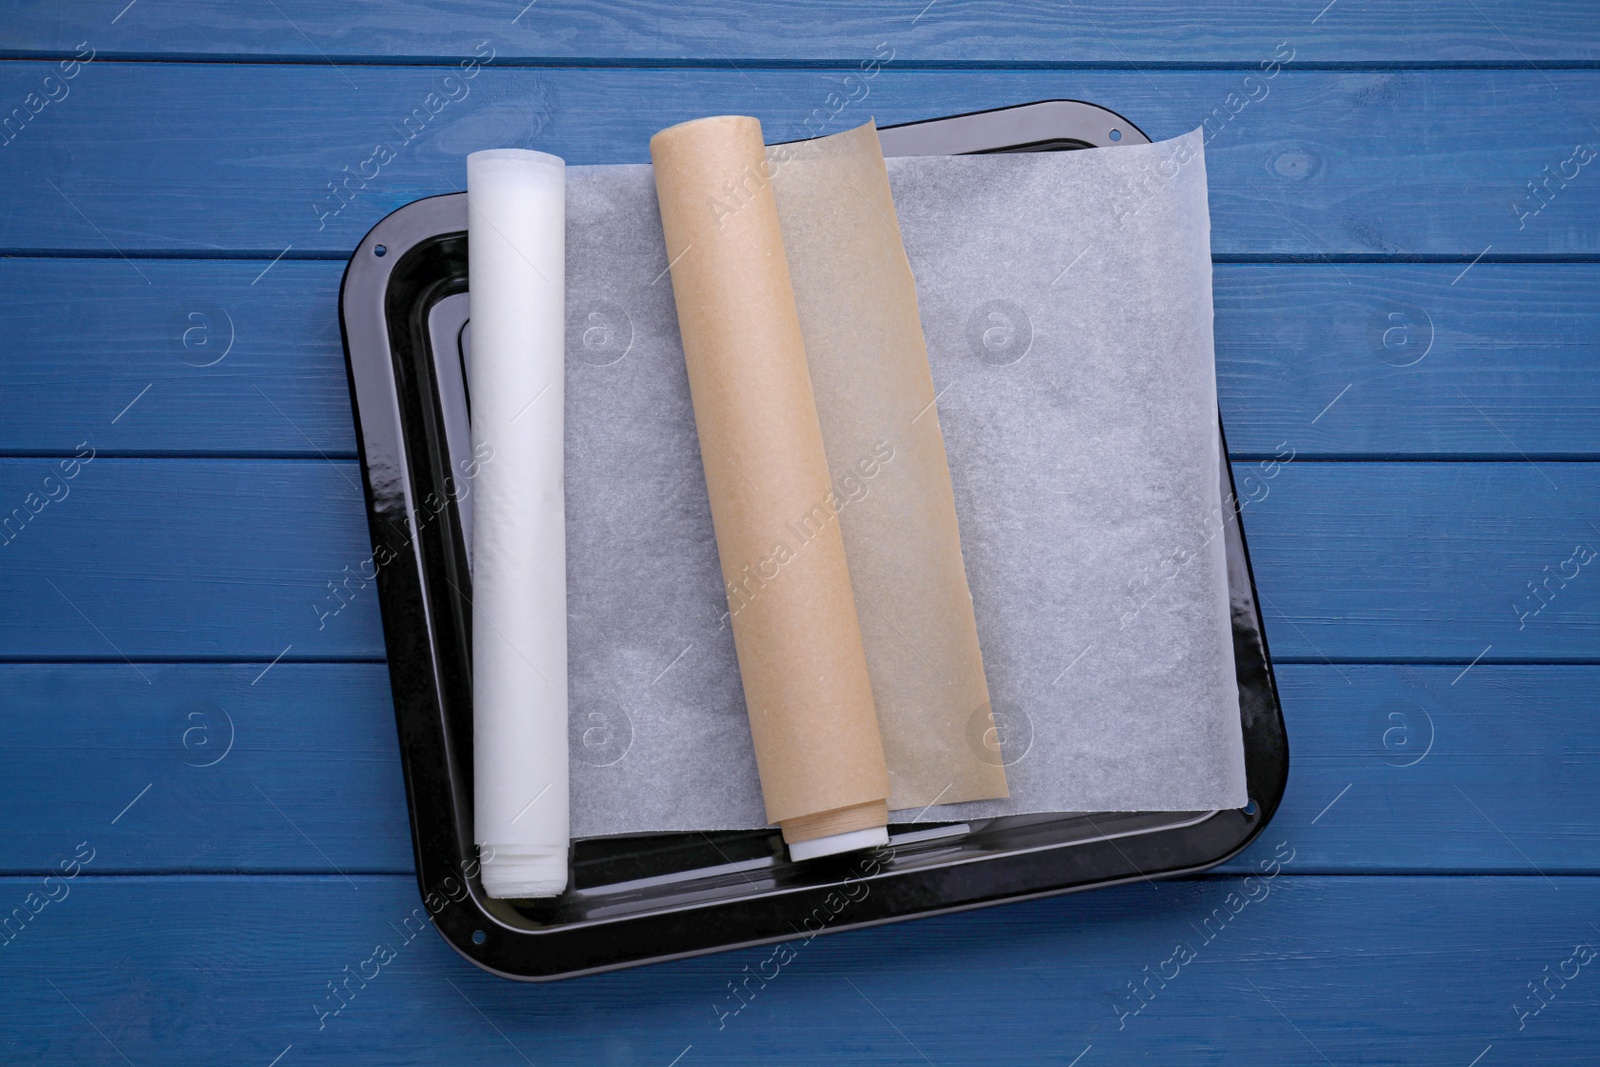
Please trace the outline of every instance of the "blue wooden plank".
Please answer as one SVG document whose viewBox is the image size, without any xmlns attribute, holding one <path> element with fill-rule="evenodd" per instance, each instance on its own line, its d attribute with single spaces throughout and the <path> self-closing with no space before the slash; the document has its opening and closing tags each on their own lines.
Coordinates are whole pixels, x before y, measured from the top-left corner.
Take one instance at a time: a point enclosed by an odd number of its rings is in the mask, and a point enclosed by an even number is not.
<svg viewBox="0 0 1600 1067">
<path fill-rule="evenodd" d="M 1259 500 L 1245 506 L 1245 523 L 1273 653 L 1280 658 L 1324 660 L 1503 662 L 1595 661 L 1600 652 L 1600 532 L 1592 519 L 1600 509 L 1600 469 L 1590 464 L 1462 464 L 1337 463 L 1292 465 L 1269 479 L 1270 464 L 1234 465 L 1240 496 Z"/>
<path fill-rule="evenodd" d="M 1600 854 L 1594 826 L 1596 768 L 1600 761 L 1600 723 L 1592 713 L 1594 694 L 1600 691 L 1600 667 L 1486 666 L 1481 663 L 1466 672 L 1462 667 L 1281 665 L 1276 670 L 1290 742 L 1291 772 L 1284 802 L 1260 841 L 1220 869 L 1248 874 L 1284 836 L 1302 844 L 1300 872 L 1363 872 L 1494 871 L 1523 875 L 1592 872 Z"/>
<path fill-rule="evenodd" d="M 1457 264 L 1222 264 L 1214 270 L 1219 397 L 1234 454 L 1265 457 L 1286 443 L 1303 457 L 1600 456 L 1600 264 L 1479 264 L 1456 284 Z M 355 444 L 337 320 L 340 263 L 280 262 L 262 275 L 269 261 L 142 261 L 144 278 L 116 260 L 10 259 L 0 266 L 0 453 L 71 455 L 85 428 L 97 427 L 97 445 L 118 454 L 355 456 Z M 136 406 L 114 424 L 107 421 L 143 392 Z"/>
<path fill-rule="evenodd" d="M 1090 98 L 1124 113 L 1158 139 L 1211 123 L 1208 162 L 1216 252 L 1235 256 L 1432 255 L 1468 262 L 1479 255 L 1600 255 L 1600 183 L 1583 178 L 1597 165 L 1586 103 L 1600 83 L 1595 71 L 1276 72 L 1270 82 L 1235 71 L 1192 72 L 879 70 L 871 79 L 837 70 L 478 68 L 470 81 L 437 68 L 90 63 L 57 89 L 43 89 L 55 65 L 13 61 L 0 70 L 0 101 L 37 102 L 0 153 L 0 180 L 11 193 L 0 216 L 0 248 L 165 253 L 249 249 L 268 256 L 348 250 L 381 216 L 418 197 L 459 188 L 469 149 L 534 144 L 576 163 L 644 162 L 651 133 L 689 117 L 731 111 L 758 115 L 772 141 L 843 129 L 872 117 L 885 124 L 1054 97 Z M 62 98 L 44 105 L 41 90 Z"/>
<path fill-rule="evenodd" d="M 92 458 L 68 479 L 57 460 L 17 460 L 0 463 L 0 500 L 9 501 L 5 568 L 0 581 L 18 624 L 0 631 L 0 648 L 8 658 L 88 656 L 121 663 L 130 658 L 173 657 L 321 659 L 384 654 L 374 584 L 361 578 L 372 558 L 358 464 L 350 461 L 171 461 Z M 85 431 L 90 450 L 99 427 Z"/>
<path fill-rule="evenodd" d="M 403 925 L 421 904 L 413 882 L 404 878 L 108 878 L 79 875 L 8 944 L 0 1023 L 6 1057 L 16 1063 L 125 1063 L 351 1064 L 679 1064 L 1053 1064 L 1196 1063 L 1241 1065 L 1412 1064 L 1590 1064 L 1600 990 L 1593 973 L 1600 880 L 1519 878 L 1327 878 L 1296 876 L 1299 841 L 1282 839 L 1285 858 L 1270 881 L 1230 878 L 1127 887 L 793 942 L 787 955 L 763 947 L 534 988 L 479 973 L 421 925 Z M 22 907 L 38 879 L 3 879 L 0 901 Z M 87 826 L 61 847 L 95 841 L 97 829 Z"/>
<path fill-rule="evenodd" d="M 1593 456 L 1600 439 L 1600 269 L 1592 265 L 1478 264 L 1464 276 L 1457 265 L 1218 265 L 1214 275 L 1218 388 L 1230 448 L 1236 453 L 1277 454 L 1283 445 L 1312 457 Z"/>
<path fill-rule="evenodd" d="M 381 656 L 382 642 L 374 589 L 358 577 L 370 555 L 358 465 L 348 461 L 99 460 L 80 465 L 72 480 L 58 474 L 61 460 L 0 460 L 0 499 L 13 526 L 0 586 L 9 609 L 0 620 L 0 650 L 9 659 L 92 657 L 117 662 L 127 658 L 316 659 Z M 1600 586 L 1590 554 L 1600 548 L 1600 531 L 1591 525 L 1600 497 L 1600 465 L 1588 463 L 1259 463 L 1234 465 L 1272 647 L 1279 659 L 1397 661 L 1595 661 L 1600 643 Z M 1160 596 L 1159 582 L 1137 587 L 1140 595 Z"/>
<path fill-rule="evenodd" d="M 1572 0 L 1485 0 L 1473 5 L 1297 5 L 1147 2 L 1132 5 L 1093 0 L 1058 5 L 1031 0 L 962 4 L 947 0 L 875 9 L 845 0 L 830 0 L 798 6 L 766 0 L 730 6 L 694 0 L 589 5 L 567 0 L 480 6 L 437 0 L 403 0 L 382 5 L 284 0 L 260 8 L 210 0 L 173 6 L 150 4 L 124 10 L 123 0 L 68 10 L 44 0 L 7 2 L 0 49 L 13 54 L 68 54 L 85 37 L 113 56 L 296 58 L 309 63 L 411 60 L 466 56 L 479 40 L 491 40 L 501 55 L 562 61 L 854 62 L 863 42 L 891 41 L 905 62 L 1149 66 L 1219 62 L 1252 67 L 1282 39 L 1293 39 L 1311 62 L 1410 66 L 1425 63 L 1550 63 L 1600 60 L 1600 38 L 1588 7 Z"/>
<path fill-rule="evenodd" d="M 412 868 L 409 828 L 387 670 L 382 664 L 195 664 L 13 665 L 0 666 L 0 687 L 7 695 L 0 745 L 12 753 L 28 753 L 0 785 L 1 805 L 12 827 L 0 849 L 0 869 L 49 871 L 61 842 L 82 827 L 99 826 L 97 871 L 234 871 L 409 872 Z"/>
<path fill-rule="evenodd" d="M 355 457 L 356 447 L 338 320 L 338 296 L 343 264 L 309 262 L 145 261 L 136 273 L 120 260 L 12 259 L 0 261 L 0 333 L 6 355 L 0 367 L 0 450 L 68 455 L 90 435 L 103 452 L 202 455 L 213 453 Z"/>
<path fill-rule="evenodd" d="M 8 832 L 0 838 L 0 873 L 47 872 L 56 853 L 83 827 L 95 826 L 99 873 L 242 872 L 407 873 L 412 862 L 386 668 L 380 664 L 305 665 L 283 662 L 263 673 L 266 664 L 109 664 L 3 665 L 0 676 L 9 714 L 0 719 L 0 748 L 25 754 L 0 781 L 0 809 L 8 814 Z M 1420 873 L 1492 871 L 1527 875 L 1600 873 L 1600 838 L 1591 831 L 1600 796 L 1600 720 L 1589 714 L 1600 668 L 1480 666 L 1459 679 L 1460 667 L 1286 665 L 1277 670 L 1293 758 L 1288 793 L 1265 837 L 1222 870 L 1249 874 L 1284 836 L 1297 842 L 1299 873 Z"/>
</svg>

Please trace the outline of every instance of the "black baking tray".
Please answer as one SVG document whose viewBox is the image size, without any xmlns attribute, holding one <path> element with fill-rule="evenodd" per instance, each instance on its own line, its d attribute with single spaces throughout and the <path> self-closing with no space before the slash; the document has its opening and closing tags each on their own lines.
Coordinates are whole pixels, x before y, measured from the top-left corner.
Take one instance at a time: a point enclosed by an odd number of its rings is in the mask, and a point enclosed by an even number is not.
<svg viewBox="0 0 1600 1067">
<path fill-rule="evenodd" d="M 1240 810 L 1025 815 L 955 824 L 893 825 L 887 849 L 797 863 L 789 862 L 776 830 L 648 835 L 575 842 L 568 891 L 555 899 L 519 902 L 490 900 L 477 875 L 473 819 L 469 532 L 453 498 L 470 454 L 464 369 L 468 351 L 466 196 L 458 193 L 422 199 L 387 216 L 359 244 L 343 276 L 340 309 L 410 818 L 419 889 L 439 931 L 453 948 L 485 970 L 514 979 L 546 980 L 1136 880 L 1201 872 L 1240 851 L 1264 828 L 1281 801 L 1288 769 L 1287 741 L 1224 442 L 1219 473 L 1249 805 Z M 885 156 L 1064 150 L 1150 143 L 1137 126 L 1113 112 L 1086 102 L 1055 100 L 890 127 L 880 131 Z"/>
</svg>

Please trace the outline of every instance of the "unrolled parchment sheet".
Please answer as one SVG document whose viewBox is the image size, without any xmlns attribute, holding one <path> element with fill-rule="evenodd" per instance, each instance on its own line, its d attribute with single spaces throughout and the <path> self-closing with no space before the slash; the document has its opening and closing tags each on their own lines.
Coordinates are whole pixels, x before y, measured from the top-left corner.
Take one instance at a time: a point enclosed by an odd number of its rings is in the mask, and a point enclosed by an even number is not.
<svg viewBox="0 0 1600 1067">
<path fill-rule="evenodd" d="M 962 554 L 957 516 L 912 273 L 903 246 L 875 123 L 843 133 L 766 150 L 827 455 L 841 485 L 839 514 L 892 788 L 890 802 L 893 808 L 922 808 L 929 804 L 1005 797 L 1007 789 Z"/>
<path fill-rule="evenodd" d="M 482 878 L 487 893 L 498 898 L 554 896 L 566 887 L 569 839 L 566 565 L 563 469 L 565 161 L 544 153 L 513 149 L 478 152 L 468 157 L 468 246 L 474 350 L 470 383 L 473 455 L 483 457 L 474 488 L 473 702 L 475 839 L 483 851 Z"/>
<path fill-rule="evenodd" d="M 1198 131 L 1158 144 L 1061 153 L 888 160 L 907 251 L 916 273 L 993 701 L 1012 800 L 936 808 L 927 817 L 965 818 L 1033 811 L 1206 810 L 1247 804 L 1222 528 L 1208 208 L 1202 134 Z"/>
<path fill-rule="evenodd" d="M 927 821 L 1046 811 L 1205 810 L 1247 803 L 1221 540 L 1208 219 L 1200 135 L 1162 143 L 1065 153 L 888 159 L 887 173 L 917 288 L 979 636 L 1011 796 L 904 812 Z M 573 835 L 578 836 L 767 826 L 741 692 L 650 167 L 624 166 L 568 169 L 567 485 Z M 865 484 L 875 493 L 895 468 L 892 460 Z"/>
<path fill-rule="evenodd" d="M 751 117 L 719 116 L 676 125 L 651 138 L 653 171 L 715 534 L 766 811 L 791 843 L 886 825 L 889 784 L 842 536 L 835 518 L 834 496 L 773 194 L 765 177 L 760 123 Z M 718 208 L 724 187 L 740 189 L 741 197 Z"/>
</svg>

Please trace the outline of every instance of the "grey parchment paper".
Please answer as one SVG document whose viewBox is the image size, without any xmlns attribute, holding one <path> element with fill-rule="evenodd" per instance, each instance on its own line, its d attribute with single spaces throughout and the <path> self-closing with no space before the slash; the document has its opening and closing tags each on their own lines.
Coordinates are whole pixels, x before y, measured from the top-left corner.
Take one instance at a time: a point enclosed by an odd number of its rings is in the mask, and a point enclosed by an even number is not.
<svg viewBox="0 0 1600 1067">
<path fill-rule="evenodd" d="M 886 169 L 917 288 L 993 711 L 1011 796 L 905 813 L 931 821 L 1050 811 L 1205 810 L 1247 803 L 1221 536 L 1208 217 L 1201 138 L 1194 133 L 1152 145 L 1064 153 L 888 159 Z M 566 448 L 572 821 L 574 837 L 657 831 L 753 828 L 766 825 L 736 663 L 649 166 L 568 168 Z"/>
</svg>

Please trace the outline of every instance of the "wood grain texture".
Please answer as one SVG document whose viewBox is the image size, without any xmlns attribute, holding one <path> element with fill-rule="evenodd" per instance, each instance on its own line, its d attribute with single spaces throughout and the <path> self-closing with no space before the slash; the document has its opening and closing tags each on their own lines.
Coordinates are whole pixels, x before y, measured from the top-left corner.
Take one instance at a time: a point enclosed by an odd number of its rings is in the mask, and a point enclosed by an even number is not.
<svg viewBox="0 0 1600 1067">
<path fill-rule="evenodd" d="M 88 840 L 97 856 L 69 892 L 0 940 L 0 1061 L 54 1063 L 696 1063 L 1425 1064 L 1591 1063 L 1600 1002 L 1592 965 L 1538 1002 L 1529 988 L 1599 938 L 1595 691 L 1600 657 L 1594 564 L 1562 580 L 1574 543 L 1600 547 L 1600 471 L 1596 459 L 1600 162 L 1531 191 L 1599 137 L 1600 27 L 1587 0 L 1408 5 L 946 0 L 899 5 L 655 2 L 397 0 L 384 5 L 1 1 L 0 81 L 0 456 L 1 520 L 83 443 L 99 451 L 61 495 L 0 538 L 0 737 L 12 758 L 0 783 L 0 917 L 28 907 L 46 866 Z M 644 161 L 648 134 L 675 121 L 721 110 L 761 115 L 771 139 L 906 120 L 1053 97 L 1087 98 L 1117 109 L 1158 139 L 1212 121 L 1209 163 L 1220 387 L 1294 755 L 1285 803 L 1263 839 L 1213 877 L 1110 890 L 819 939 L 733 1017 L 729 988 L 770 956 L 761 948 L 534 989 L 481 974 L 436 940 L 396 930 L 417 905 L 375 597 L 369 585 L 333 616 L 329 587 L 369 554 L 335 312 L 341 257 L 389 210 L 461 184 L 464 153 L 487 144 L 532 144 L 582 163 Z M 1211 941 L 1200 928 L 1282 846 L 1295 859 Z M 327 984 L 356 970 L 382 941 L 399 954 L 334 1017 Z M 1140 1006 L 1127 986 L 1159 970 L 1182 939 L 1198 956 Z M 44 82 L 81 44 L 97 57 L 65 84 Z M 333 193 L 384 142 L 395 158 Z M 447 84 L 460 59 L 492 54 L 485 71 Z M 1292 449 L 1298 458 L 1269 478 L 1259 459 Z M 1268 82 L 1260 64 L 1283 48 L 1295 58 Z M 865 59 L 892 54 L 880 74 L 852 84 Z M 1386 458 L 1498 462 L 1310 462 Z"/>
<path fill-rule="evenodd" d="M 0 1027 L 8 1060 L 45 1063 L 194 1063 L 395 1064 L 681 1064 L 1061 1064 L 1192 1063 L 1286 1065 L 1397 1063 L 1463 1067 L 1493 1045 L 1483 1063 L 1589 1064 L 1600 991 L 1592 960 L 1541 1003 L 1527 988 L 1600 939 L 1591 924 L 1600 900 L 1600 879 L 1317 877 L 1295 876 L 1300 841 L 1279 837 L 1289 862 L 1270 883 L 1219 878 L 1114 889 L 794 942 L 794 958 L 763 986 L 758 973 L 775 950 L 764 947 L 538 987 L 521 986 L 479 972 L 424 928 L 407 940 L 403 921 L 421 905 L 410 878 L 112 878 L 80 876 L 6 947 Z M 38 880 L 3 879 L 0 902 L 21 904 Z M 737 1001 L 728 987 L 749 975 L 752 1000 Z M 328 986 L 353 974 L 340 1011 Z M 1164 965 L 1181 942 L 1193 956 L 1185 966 Z M 387 965 L 366 964 L 381 944 L 393 957 Z M 1512 1009 L 1518 1003 L 1545 1005 L 1526 1019 Z M 1128 989 L 1149 976 L 1146 1001 Z"/>
<path fill-rule="evenodd" d="M 0 450 L 69 455 L 90 436 L 99 452 L 200 455 L 208 453 L 356 457 L 356 443 L 337 311 L 343 264 L 312 262 L 228 261 L 143 261 L 137 269 L 115 256 L 111 260 L 0 259 L 0 335 L 10 339 L 0 372 Z"/>
<path fill-rule="evenodd" d="M 53 461 L 19 460 L 0 463 L 0 500 L 11 501 L 6 516 L 30 512 L 29 499 L 47 501 L 0 551 L 9 553 L 0 580 L 15 626 L 0 630 L 0 649 L 11 658 L 86 656 L 122 663 L 125 658 L 169 657 L 235 659 L 382 657 L 383 648 L 375 585 L 361 580 L 372 559 L 359 467 L 354 461 L 177 461 L 96 459 L 81 468 L 57 502 L 47 500 Z"/>
<path fill-rule="evenodd" d="M 1282 445 L 1312 457 L 1590 456 L 1600 444 L 1594 429 L 1600 422 L 1600 267 L 1593 265 L 1479 264 L 1463 275 L 1458 265 L 1219 265 L 1213 270 L 1218 390 L 1230 448 L 1236 454 L 1274 455 Z"/>
<path fill-rule="evenodd" d="M 872 6 L 836 0 L 799 6 L 767 0 L 730 6 L 691 0 L 589 4 L 568 0 L 486 5 L 437 0 L 406 0 L 381 5 L 285 0 L 257 8 L 213 0 L 169 6 L 151 3 L 123 12 L 124 0 L 113 0 L 70 15 L 47 0 L 10 0 L 0 45 L 9 54 L 68 54 L 87 35 L 111 55 L 130 57 L 258 57 L 307 63 L 424 60 L 470 55 L 472 45 L 487 38 L 507 57 L 570 62 L 854 62 L 864 42 L 893 41 L 907 62 L 1143 66 L 1218 63 L 1252 66 L 1280 40 L 1293 38 L 1315 62 L 1385 64 L 1600 62 L 1600 40 L 1586 5 L 1572 0 L 1483 0 L 1475 5 L 1296 5 L 1146 2 L 1132 8 L 1102 0 L 1055 4 L 1039 0 L 939 0 Z"/>
<path fill-rule="evenodd" d="M 65 664 L 0 666 L 0 684 L 8 695 L 8 713 L 0 723 L 6 749 L 30 754 L 0 785 L 0 804 L 14 827 L 0 847 L 0 869 L 47 872 L 67 838 L 91 826 L 107 850 L 95 863 L 96 872 L 254 871 L 411 872 L 412 851 L 387 668 L 381 664 L 310 665 L 281 662 L 267 670 L 267 664 Z"/>
<path fill-rule="evenodd" d="M 1308 464 L 1283 469 L 1275 480 L 1245 465 L 1234 466 L 1241 496 L 1259 500 L 1244 507 L 1244 521 L 1274 657 L 1412 662 L 1439 660 L 1466 662 L 1594 660 L 1600 645 L 1600 578 L 1590 554 L 1600 549 L 1600 532 L 1592 519 L 1600 509 L 1600 469 L 1587 464 L 1515 464 Z"/>
<path fill-rule="evenodd" d="M 0 460 L 0 518 L 22 509 L 27 521 L 6 545 L 0 586 L 9 610 L 0 619 L 0 646 L 6 659 L 94 658 L 318 659 L 383 656 L 375 589 L 359 577 L 371 554 L 357 463 L 347 461 L 104 460 L 85 464 L 56 503 L 44 499 L 56 460 Z M 1600 531 L 1591 524 L 1600 502 L 1600 465 L 1584 463 L 1238 463 L 1235 470 L 1272 650 L 1276 659 L 1394 662 L 1593 661 L 1600 646 L 1600 559 L 1570 564 L 1576 544 L 1600 551 Z M 683 611 L 711 610 L 722 591 L 708 588 L 705 605 L 683 604 Z M 1159 577 L 1138 592 L 1159 597 Z M 29 517 L 30 500 L 45 504 Z"/>
<path fill-rule="evenodd" d="M 1282 806 L 1260 840 L 1221 870 L 1253 871 L 1283 836 L 1305 844 L 1296 866 L 1300 871 L 1396 873 L 1442 870 L 1493 872 L 1530 876 L 1593 871 L 1599 856 L 1589 793 L 1600 756 L 1600 725 L 1593 714 L 1595 693 L 1600 691 L 1600 667 L 1488 666 L 1481 664 L 1464 673 L 1462 667 L 1281 665 L 1276 669 L 1292 756 L 1289 784 Z"/>
<path fill-rule="evenodd" d="M 882 70 L 868 81 L 837 71 L 482 67 L 464 82 L 456 68 L 90 63 L 0 150 L 0 180 L 11 193 L 0 216 L 0 250 L 73 249 L 103 255 L 251 250 L 271 256 L 346 251 L 380 218 L 412 199 L 461 188 L 465 153 L 484 144 L 539 147 L 577 163 L 646 162 L 648 136 L 667 125 L 706 114 L 747 113 L 761 117 L 769 142 L 840 130 L 874 117 L 881 125 L 1062 96 L 1095 100 L 1125 115 L 1158 140 L 1213 122 L 1206 154 L 1215 253 L 1306 257 L 1435 255 L 1467 262 L 1479 254 L 1600 255 L 1600 182 L 1585 177 L 1600 161 L 1576 162 L 1577 146 L 1597 138 L 1586 106 L 1600 80 L 1595 71 L 1280 71 L 1267 83 L 1232 72 L 1084 72 Z M 25 101 L 56 67 L 19 60 L 0 68 L 0 101 Z M 1564 168 L 1569 179 L 1554 178 L 1540 201 L 1525 186 Z"/>
<path fill-rule="evenodd" d="M 1282 446 L 1304 457 L 1600 457 L 1600 264 L 1479 264 L 1453 285 L 1463 269 L 1456 264 L 1222 264 L 1214 269 L 1219 398 L 1234 455 L 1270 457 Z M 279 455 L 354 459 L 355 441 L 336 311 L 342 264 L 311 262 L 271 261 L 144 260 L 136 271 L 116 259 L 0 259 L 0 336 L 15 339 L 0 367 L 0 453 L 68 455 L 93 430 L 97 448 L 123 455 Z M 136 395 L 140 400 L 114 424 L 110 422 Z"/>
<path fill-rule="evenodd" d="M 0 665 L 9 713 L 0 723 L 0 747 L 29 754 L 0 779 L 0 807 L 9 818 L 0 842 L 0 873 L 44 872 L 92 827 L 99 873 L 241 872 L 410 873 L 412 861 L 387 671 L 382 664 L 281 664 L 263 674 L 264 664 L 54 664 Z M 1600 840 L 1592 832 L 1592 813 L 1600 802 L 1600 723 L 1591 713 L 1600 667 L 1480 666 L 1463 675 L 1458 667 L 1282 665 L 1277 669 L 1292 757 L 1289 787 L 1281 809 L 1261 841 L 1220 870 L 1249 874 L 1285 836 L 1297 843 L 1297 873 L 1465 873 L 1493 871 L 1527 876 L 1600 873 Z"/>
</svg>

